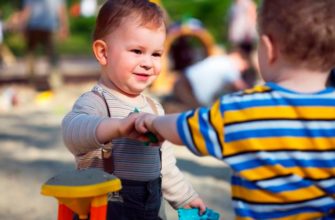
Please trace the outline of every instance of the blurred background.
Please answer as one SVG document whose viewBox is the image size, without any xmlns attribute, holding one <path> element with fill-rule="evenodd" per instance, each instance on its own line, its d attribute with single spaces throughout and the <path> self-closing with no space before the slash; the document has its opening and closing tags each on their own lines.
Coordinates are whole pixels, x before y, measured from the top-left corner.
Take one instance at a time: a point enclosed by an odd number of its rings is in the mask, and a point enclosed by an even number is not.
<svg viewBox="0 0 335 220">
<path fill-rule="evenodd" d="M 63 18 L 67 27 L 63 29 L 63 35 L 51 36 L 57 58 L 57 66 L 49 56 L 49 49 L 39 45 L 31 54 L 28 49 L 27 32 L 28 16 L 24 13 L 25 3 L 19 0 L 0 0 L 0 168 L 0 219 L 18 220 L 23 219 L 28 220 L 57 219 L 56 199 L 40 195 L 40 188 L 43 183 L 56 174 L 75 168 L 74 159 L 64 146 L 61 136 L 60 125 L 63 116 L 68 112 L 79 95 L 92 88 L 99 76 L 99 66 L 93 56 L 91 49 L 91 35 L 98 9 L 104 1 L 100 0 L 69 0 L 65 1 Z M 247 45 L 250 53 L 248 68 L 243 70 L 244 87 L 250 87 L 259 81 L 255 56 L 257 36 L 243 36 L 241 41 L 231 34 L 231 27 L 242 27 L 244 24 L 234 24 L 235 14 L 247 15 L 250 9 L 239 10 L 238 4 L 252 4 L 251 13 L 255 13 L 255 8 L 259 1 L 245 0 L 162 0 L 157 2 L 164 8 L 168 16 L 168 34 L 161 75 L 147 92 L 163 103 L 167 114 L 203 105 L 192 92 L 190 97 L 186 97 L 186 103 L 175 91 L 176 86 L 183 78 L 190 67 L 200 63 L 208 57 L 232 55 L 235 49 L 242 44 Z M 223 162 L 210 158 L 197 158 L 184 148 L 174 147 L 179 167 L 207 203 L 209 207 L 219 212 L 224 219 L 235 219 L 231 208 L 229 187 L 230 170 Z M 206 104 L 210 104 L 218 95 L 238 90 L 230 80 L 226 85 L 220 85 L 220 89 L 216 91 Z M 167 219 L 177 219 L 177 212 L 166 204 Z M 204 71 L 203 75 L 205 79 L 211 76 Z M 246 26 L 255 29 L 255 23 Z M 196 104 L 187 102 L 194 98 Z M 246 20 L 255 21 L 253 17 Z M 187 85 L 181 84 L 183 90 Z M 201 88 L 202 84 L 194 85 Z M 214 67 L 209 65 L 208 70 Z"/>
<path fill-rule="evenodd" d="M 162 0 L 161 1 L 164 7 L 167 11 L 172 22 L 182 21 L 188 17 L 191 17 L 199 19 L 211 34 L 218 44 L 225 47 L 229 46 L 227 35 L 228 27 L 228 12 L 233 0 Z M 66 3 L 69 14 L 70 29 L 71 33 L 67 40 L 58 45 L 60 52 L 65 55 L 82 55 L 91 56 L 91 45 L 88 43 L 91 42 L 91 34 L 93 30 L 95 19 L 95 14 L 91 14 L 83 15 L 80 8 L 80 0 L 67 0 Z M 22 56 L 24 55 L 24 43 L 22 39 L 22 35 L 18 32 L 7 32 L 5 35 L 5 43 L 11 48 L 15 55 Z M 20 0 L 3 0 L 0 3 L 2 21 L 7 19 L 20 8 Z M 95 0 L 98 6 L 105 1 L 102 0 Z M 258 0 L 254 2 L 260 2 Z"/>
</svg>

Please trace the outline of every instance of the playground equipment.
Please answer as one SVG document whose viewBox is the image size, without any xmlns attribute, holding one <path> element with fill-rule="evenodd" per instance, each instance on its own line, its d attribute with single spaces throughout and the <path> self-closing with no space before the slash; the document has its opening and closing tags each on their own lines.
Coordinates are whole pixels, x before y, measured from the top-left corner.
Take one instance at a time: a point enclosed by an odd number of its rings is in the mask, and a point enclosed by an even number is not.
<svg viewBox="0 0 335 220">
<path fill-rule="evenodd" d="M 167 95 L 171 93 L 174 84 L 177 78 L 177 75 L 173 73 L 170 69 L 170 59 L 169 54 L 172 46 L 176 41 L 182 37 L 191 37 L 198 39 L 202 44 L 205 48 L 207 56 L 215 54 L 217 51 L 217 47 L 215 46 L 215 42 L 213 38 L 209 32 L 205 28 L 200 25 L 195 25 L 194 22 L 189 22 L 193 19 L 185 19 L 182 23 L 177 25 L 173 25 L 172 28 L 169 28 L 165 45 L 165 50 L 163 58 L 162 69 L 160 75 L 152 85 L 150 89 L 151 92 L 157 95 Z M 150 0 L 159 5 L 164 9 L 162 1 L 158 0 Z"/>
<path fill-rule="evenodd" d="M 118 178 L 99 169 L 92 168 L 92 169 L 69 171 L 53 177 L 43 184 L 41 190 L 42 195 L 55 197 L 58 201 L 58 220 L 72 220 L 75 212 L 81 220 L 87 219 L 90 214 L 90 220 L 106 220 L 107 208 L 107 197 L 108 193 L 120 191 L 121 187 L 121 182 Z"/>
<path fill-rule="evenodd" d="M 206 57 L 217 53 L 217 48 L 214 40 L 210 33 L 203 27 L 193 22 L 189 19 L 179 24 L 172 26 L 168 31 L 167 38 L 165 44 L 165 50 L 163 58 L 162 69 L 160 75 L 150 88 L 150 91 L 158 95 L 164 95 L 168 94 L 172 91 L 173 85 L 177 77 L 178 76 L 170 71 L 170 59 L 169 55 L 172 46 L 176 41 L 182 37 L 191 37 L 198 39 L 204 47 L 206 52 Z"/>
</svg>

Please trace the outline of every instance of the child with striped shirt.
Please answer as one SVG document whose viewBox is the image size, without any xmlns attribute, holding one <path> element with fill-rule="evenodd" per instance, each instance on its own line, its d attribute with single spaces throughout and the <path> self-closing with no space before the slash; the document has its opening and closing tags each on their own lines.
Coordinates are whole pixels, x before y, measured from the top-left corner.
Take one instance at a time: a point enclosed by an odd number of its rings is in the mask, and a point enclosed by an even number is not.
<svg viewBox="0 0 335 220">
<path fill-rule="evenodd" d="M 161 57 L 163 53 L 166 30 L 163 13 L 157 5 L 146 0 L 108 0 L 101 8 L 97 18 L 94 34 L 93 51 L 101 67 L 101 75 L 99 81 L 92 90 L 83 94 L 76 102 L 72 110 L 64 118 L 62 124 L 64 141 L 67 147 L 74 155 L 79 169 L 91 167 L 103 168 L 106 163 L 109 168 L 112 164 L 112 171 L 114 175 L 121 179 L 122 189 L 119 194 L 113 194 L 109 199 L 107 215 L 107 219 L 128 220 L 153 220 L 162 219 L 158 216 L 162 195 L 174 208 L 189 207 L 199 208 L 201 212 L 205 212 L 205 205 L 177 167 L 175 158 L 170 145 L 164 144 L 160 149 L 160 143 L 156 143 L 155 146 L 147 146 L 142 142 L 132 139 L 138 135 L 134 130 L 134 124 L 137 114 L 131 114 L 135 109 L 144 112 L 163 114 L 163 110 L 160 104 L 142 93 L 158 76 L 161 68 Z M 102 148 L 104 153 L 112 153 L 112 160 L 102 160 Z"/>
<path fill-rule="evenodd" d="M 265 84 L 243 91 L 222 96 L 211 108 L 200 108 L 179 114 L 158 117 L 144 113 L 137 119 L 135 126 L 139 132 L 151 131 L 176 144 L 184 144 L 195 154 L 201 156 L 210 155 L 226 162 L 234 170 L 231 181 L 233 205 L 237 220 L 264 219 L 335 219 L 335 92 L 333 88 L 326 88 L 326 82 L 330 71 L 335 65 L 335 0 L 263 0 L 259 10 L 258 22 L 260 35 L 258 52 L 260 69 Z"/>
</svg>

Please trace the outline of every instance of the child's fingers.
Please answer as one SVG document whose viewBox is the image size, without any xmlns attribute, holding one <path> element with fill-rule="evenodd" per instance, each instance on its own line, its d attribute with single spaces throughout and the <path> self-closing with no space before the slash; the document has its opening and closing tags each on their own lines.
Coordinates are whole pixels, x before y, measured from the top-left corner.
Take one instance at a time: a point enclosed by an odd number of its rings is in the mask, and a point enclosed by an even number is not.
<svg viewBox="0 0 335 220">
<path fill-rule="evenodd" d="M 135 139 L 142 142 L 147 142 L 148 140 L 148 138 L 143 134 L 141 134 L 136 131 L 132 131 L 129 135 L 128 137 L 132 139 Z"/>
<path fill-rule="evenodd" d="M 135 124 L 135 128 L 139 133 L 143 133 L 143 134 L 147 132 L 148 132 L 147 126 L 146 123 L 146 115 L 144 114 L 142 114 L 136 119 Z"/>
<path fill-rule="evenodd" d="M 137 115 L 135 114 L 133 115 L 129 115 L 125 118 L 121 119 L 119 131 L 120 131 L 120 136 L 128 136 L 134 129 L 134 124 L 137 117 Z"/>
<path fill-rule="evenodd" d="M 137 119 L 135 123 L 135 128 L 137 131 L 138 132 L 143 134 L 147 132 L 148 132 L 147 128 L 146 128 L 143 120 L 141 119 Z"/>
<path fill-rule="evenodd" d="M 199 211 L 200 215 L 204 214 L 206 211 L 206 206 L 204 204 L 200 204 L 199 207 Z"/>
<path fill-rule="evenodd" d="M 197 198 L 195 199 L 188 204 L 183 207 L 186 208 L 197 208 L 199 210 L 199 214 L 201 215 L 205 213 L 206 211 L 206 204 L 199 198 Z"/>
</svg>

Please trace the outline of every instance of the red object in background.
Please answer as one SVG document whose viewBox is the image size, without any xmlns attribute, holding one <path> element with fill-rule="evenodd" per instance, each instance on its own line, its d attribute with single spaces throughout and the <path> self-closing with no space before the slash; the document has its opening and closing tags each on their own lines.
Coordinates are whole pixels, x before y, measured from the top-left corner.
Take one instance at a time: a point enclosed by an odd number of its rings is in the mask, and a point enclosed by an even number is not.
<svg viewBox="0 0 335 220">
<path fill-rule="evenodd" d="M 70 8 L 70 15 L 73 17 L 79 17 L 80 15 L 80 4 L 78 3 L 74 3 Z"/>
</svg>

